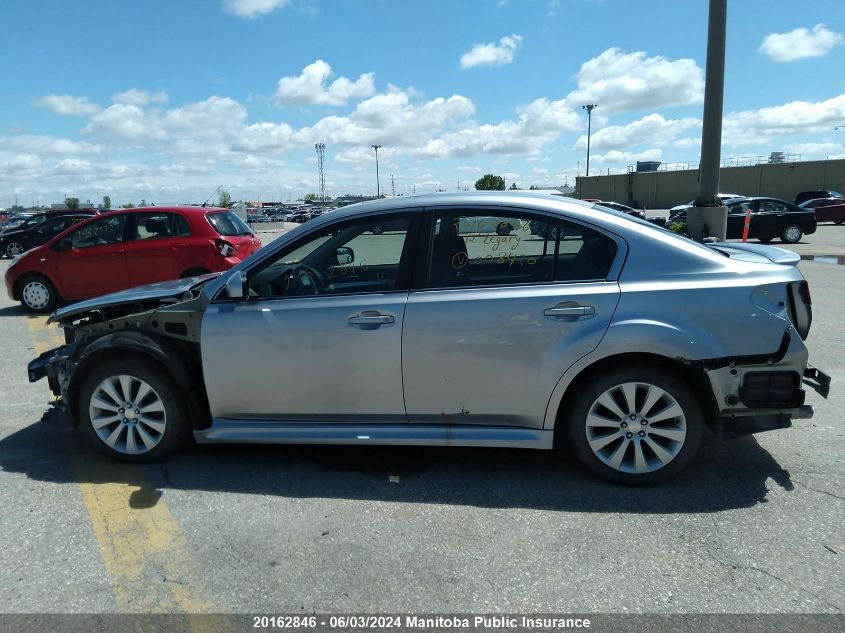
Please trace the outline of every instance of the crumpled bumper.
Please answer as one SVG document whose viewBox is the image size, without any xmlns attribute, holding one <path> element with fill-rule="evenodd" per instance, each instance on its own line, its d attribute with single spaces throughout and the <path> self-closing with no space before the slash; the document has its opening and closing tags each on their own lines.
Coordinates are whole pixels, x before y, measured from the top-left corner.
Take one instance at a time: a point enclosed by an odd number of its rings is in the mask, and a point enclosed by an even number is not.
<svg viewBox="0 0 845 633">
<path fill-rule="evenodd" d="M 28 363 L 27 369 L 29 382 L 36 382 L 45 377 L 48 377 L 48 382 L 52 392 L 57 396 L 62 395 L 62 383 L 60 375 L 60 369 L 63 369 L 65 362 L 72 358 L 76 352 L 78 346 L 75 344 L 69 344 L 45 352 Z"/>
</svg>

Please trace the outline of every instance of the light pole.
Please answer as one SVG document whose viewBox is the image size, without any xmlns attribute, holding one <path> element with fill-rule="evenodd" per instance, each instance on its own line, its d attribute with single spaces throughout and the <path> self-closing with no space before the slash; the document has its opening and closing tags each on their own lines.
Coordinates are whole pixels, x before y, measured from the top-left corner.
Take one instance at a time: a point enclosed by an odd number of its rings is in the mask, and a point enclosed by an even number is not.
<svg viewBox="0 0 845 633">
<path fill-rule="evenodd" d="M 724 242 L 726 235 L 727 211 L 718 197 L 723 106 L 725 51 L 727 0 L 710 0 L 709 7 L 708 33 L 701 154 L 699 172 L 699 192 L 692 207 L 687 212 L 687 232 L 693 239 L 700 241 L 709 236 Z"/>
<path fill-rule="evenodd" d="M 377 198 L 380 197 L 380 189 L 379 174 L 378 153 L 378 149 L 383 146 L 376 144 L 371 145 L 375 152 L 376 165 L 377 185 Z"/>
<path fill-rule="evenodd" d="M 591 135 L 591 114 L 592 110 L 596 108 L 598 104 L 588 104 L 581 107 L 588 112 L 588 130 L 587 149 L 586 166 L 586 170 L 585 177 L 589 176 L 590 149 Z"/>
</svg>

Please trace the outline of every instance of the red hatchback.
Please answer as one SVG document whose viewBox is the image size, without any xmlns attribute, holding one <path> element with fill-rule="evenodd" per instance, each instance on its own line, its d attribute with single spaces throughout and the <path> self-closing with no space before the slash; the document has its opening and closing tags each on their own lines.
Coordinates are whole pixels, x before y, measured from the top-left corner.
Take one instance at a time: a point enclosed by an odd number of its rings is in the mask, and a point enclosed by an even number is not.
<svg viewBox="0 0 845 633">
<path fill-rule="evenodd" d="M 39 312 L 51 311 L 59 301 L 73 302 L 132 287 L 178 278 L 225 271 L 260 248 L 260 241 L 243 220 L 226 208 L 182 207 L 150 207 L 110 212 L 75 225 L 44 244 L 21 255 L 12 262 L 5 275 L 6 290 L 13 300 L 19 301 L 29 310 Z"/>
</svg>

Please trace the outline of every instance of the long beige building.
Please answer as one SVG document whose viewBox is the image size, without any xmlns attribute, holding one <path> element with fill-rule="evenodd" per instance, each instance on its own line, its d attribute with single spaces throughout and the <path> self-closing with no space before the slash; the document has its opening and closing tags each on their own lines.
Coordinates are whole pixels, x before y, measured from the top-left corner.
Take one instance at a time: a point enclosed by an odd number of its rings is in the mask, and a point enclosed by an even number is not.
<svg viewBox="0 0 845 633">
<path fill-rule="evenodd" d="M 792 201 L 798 192 L 821 189 L 845 192 L 845 159 L 760 164 L 752 166 L 721 168 L 720 173 L 720 192 L 750 196 L 770 196 Z M 673 171 L 631 172 L 625 174 L 578 177 L 576 188 L 578 197 L 606 200 L 643 208 L 667 208 L 693 200 L 698 192 L 698 169 Z"/>
</svg>

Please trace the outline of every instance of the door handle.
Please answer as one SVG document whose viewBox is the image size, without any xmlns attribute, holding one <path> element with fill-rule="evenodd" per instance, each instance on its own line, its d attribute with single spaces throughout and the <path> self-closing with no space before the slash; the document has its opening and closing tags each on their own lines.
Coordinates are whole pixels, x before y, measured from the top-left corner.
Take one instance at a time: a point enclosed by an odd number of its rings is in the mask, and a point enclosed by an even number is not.
<svg viewBox="0 0 845 633">
<path fill-rule="evenodd" d="M 355 325 L 377 325 L 394 323 L 394 316 L 390 315 L 356 315 L 348 318 L 348 323 Z"/>
<path fill-rule="evenodd" d="M 548 308 L 544 310 L 544 315 L 553 317 L 560 316 L 580 316 L 595 315 L 595 308 L 592 306 L 571 306 L 569 307 L 562 307 Z"/>
</svg>

